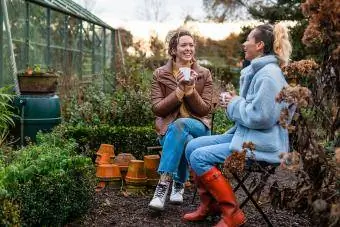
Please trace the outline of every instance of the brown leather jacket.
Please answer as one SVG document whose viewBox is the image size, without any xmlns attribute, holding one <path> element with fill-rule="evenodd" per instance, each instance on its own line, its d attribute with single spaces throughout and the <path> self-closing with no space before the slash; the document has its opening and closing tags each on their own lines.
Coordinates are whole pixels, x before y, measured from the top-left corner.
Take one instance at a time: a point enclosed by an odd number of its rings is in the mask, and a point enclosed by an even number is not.
<svg viewBox="0 0 340 227">
<path fill-rule="evenodd" d="M 178 118 L 179 114 L 179 110 L 182 102 L 177 99 L 176 92 L 177 84 L 176 80 L 172 74 L 172 60 L 168 60 L 167 64 L 155 70 L 153 76 L 151 95 L 152 106 L 152 110 L 156 117 L 155 124 L 157 135 L 164 135 L 166 132 L 169 124 Z M 187 110 L 190 112 L 190 115 L 204 123 L 209 128 L 211 128 L 212 97 L 213 91 L 212 77 L 209 70 L 199 65 L 196 62 L 192 64 L 192 69 L 198 73 L 197 79 L 195 83 L 195 87 L 194 92 L 187 96 L 182 97 Z"/>
</svg>

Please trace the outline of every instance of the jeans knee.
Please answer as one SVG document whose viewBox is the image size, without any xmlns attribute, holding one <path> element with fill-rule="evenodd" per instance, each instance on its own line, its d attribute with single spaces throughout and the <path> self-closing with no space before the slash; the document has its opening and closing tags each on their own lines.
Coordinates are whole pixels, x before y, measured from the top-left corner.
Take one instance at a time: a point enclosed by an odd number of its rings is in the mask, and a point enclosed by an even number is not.
<svg viewBox="0 0 340 227">
<path fill-rule="evenodd" d="M 195 149 L 197 150 L 194 150 L 191 154 L 189 158 L 190 160 L 190 164 L 192 168 L 196 173 L 201 172 L 201 167 L 204 162 L 204 158 L 202 156 L 201 150 L 199 149 Z"/>
<path fill-rule="evenodd" d="M 184 130 L 185 126 L 185 120 L 184 118 L 180 118 L 176 120 L 168 127 L 171 127 L 173 129 Z"/>
</svg>

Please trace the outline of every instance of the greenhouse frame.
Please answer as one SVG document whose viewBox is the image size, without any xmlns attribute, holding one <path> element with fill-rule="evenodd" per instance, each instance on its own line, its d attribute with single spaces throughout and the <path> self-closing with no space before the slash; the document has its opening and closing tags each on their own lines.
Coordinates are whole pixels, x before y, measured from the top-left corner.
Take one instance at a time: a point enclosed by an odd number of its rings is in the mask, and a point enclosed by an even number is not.
<svg viewBox="0 0 340 227">
<path fill-rule="evenodd" d="M 80 79 L 94 75 L 101 75 L 108 71 L 113 73 L 114 67 L 114 51 L 115 29 L 114 29 L 84 8 L 70 0 L 1 0 L 0 29 L 0 87 L 6 85 L 13 84 L 14 79 L 11 67 L 14 67 L 10 60 L 11 47 L 9 38 L 11 38 L 17 71 L 22 72 L 28 68 L 38 64 L 40 68 L 52 69 L 59 72 L 66 76 L 74 76 Z M 10 27 L 10 31 L 6 29 L 6 14 L 7 14 Z"/>
</svg>

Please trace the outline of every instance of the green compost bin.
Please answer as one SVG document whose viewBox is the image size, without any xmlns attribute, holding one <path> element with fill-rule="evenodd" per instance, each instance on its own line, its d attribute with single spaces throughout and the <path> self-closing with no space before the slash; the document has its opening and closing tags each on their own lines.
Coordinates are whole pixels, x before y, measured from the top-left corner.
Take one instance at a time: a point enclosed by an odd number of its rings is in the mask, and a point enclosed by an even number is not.
<svg viewBox="0 0 340 227">
<path fill-rule="evenodd" d="M 29 136 L 29 140 L 35 142 L 36 140 L 36 136 L 38 131 L 49 132 L 54 126 L 58 125 L 61 121 L 60 99 L 57 95 L 53 94 L 54 95 L 21 95 L 17 96 L 14 100 L 14 106 L 17 110 L 18 118 L 16 118 L 15 123 L 14 135 L 17 137 L 20 137 L 20 142 L 23 146 L 26 140 Z"/>
</svg>

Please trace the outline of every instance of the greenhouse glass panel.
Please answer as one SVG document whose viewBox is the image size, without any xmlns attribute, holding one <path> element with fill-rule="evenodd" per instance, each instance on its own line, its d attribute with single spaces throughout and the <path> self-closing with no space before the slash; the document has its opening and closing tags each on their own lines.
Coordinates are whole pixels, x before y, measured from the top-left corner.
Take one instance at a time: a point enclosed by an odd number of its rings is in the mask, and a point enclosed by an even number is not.
<svg viewBox="0 0 340 227">
<path fill-rule="evenodd" d="M 101 74 L 106 71 L 113 72 L 113 41 L 114 29 L 87 10 L 70 0 L 6 0 L 6 11 L 8 11 L 12 40 L 8 40 L 9 31 L 5 30 L 3 12 L 1 8 L 0 17 L 0 80 L 0 86 L 14 83 L 14 69 L 12 71 L 9 56 L 9 43 L 13 43 L 13 50 L 16 61 L 17 69 L 20 72 L 24 71 L 28 66 L 40 65 L 40 68 L 45 69 L 49 67 L 62 72 L 66 76 L 76 76 L 80 78 L 90 78 L 95 74 Z"/>
<path fill-rule="evenodd" d="M 105 69 L 107 69 L 111 68 L 112 56 L 112 47 L 113 49 L 112 42 L 112 34 L 111 30 L 106 29 L 105 36 L 105 41 L 106 39 L 105 46 Z"/>
<path fill-rule="evenodd" d="M 93 61 L 94 65 L 94 73 L 96 73 L 101 72 L 104 67 L 104 28 L 99 26 L 95 25 L 95 30 L 93 39 L 94 43 L 93 42 L 94 48 L 94 57 Z"/>
<path fill-rule="evenodd" d="M 80 73 L 81 57 L 81 20 L 77 19 L 73 17 L 68 17 L 66 43 L 65 61 L 65 65 L 66 75 L 72 75 L 72 76 L 81 74 Z"/>
<path fill-rule="evenodd" d="M 47 63 L 47 35 L 48 31 L 47 22 L 47 9 L 34 4 L 29 4 L 29 57 L 28 61 L 30 66 L 36 65 L 40 65 L 41 68 L 47 68 L 48 64 Z"/>
<path fill-rule="evenodd" d="M 64 69 L 63 61 L 64 57 L 65 39 L 65 34 L 64 36 L 65 30 L 65 19 L 66 15 L 62 13 L 55 11 L 51 10 L 50 29 L 50 52 L 49 50 L 50 58 L 50 63 L 49 65 L 54 69 L 59 71 L 63 71 Z"/>
<path fill-rule="evenodd" d="M 82 24 L 82 51 L 83 49 L 82 58 L 82 74 L 85 75 L 91 75 L 92 73 L 92 56 L 93 44 L 92 37 L 93 35 L 92 24 L 89 23 L 85 21 L 83 21 Z"/>
<path fill-rule="evenodd" d="M 11 0 L 6 2 L 7 4 L 7 9 L 10 27 L 11 27 L 12 42 L 18 69 L 23 70 L 26 66 L 24 61 L 25 57 L 25 45 L 24 30 L 25 12 L 25 5 L 23 0 Z M 4 85 L 13 84 L 14 79 L 13 76 L 13 72 L 10 61 L 9 43 L 8 36 L 8 32 L 5 26 L 4 16 L 1 9 L 1 31 L 2 29 L 0 40 L 1 45 L 0 80 L 0 86 Z"/>
<path fill-rule="evenodd" d="M 27 66 L 26 65 L 25 57 L 26 45 L 25 34 L 26 28 L 25 26 L 26 16 L 25 1 L 21 0 L 15 0 L 11 1 L 7 1 L 8 13 L 11 29 L 12 40 L 14 51 L 15 56 L 18 70 L 20 71 L 24 70 Z"/>
</svg>

